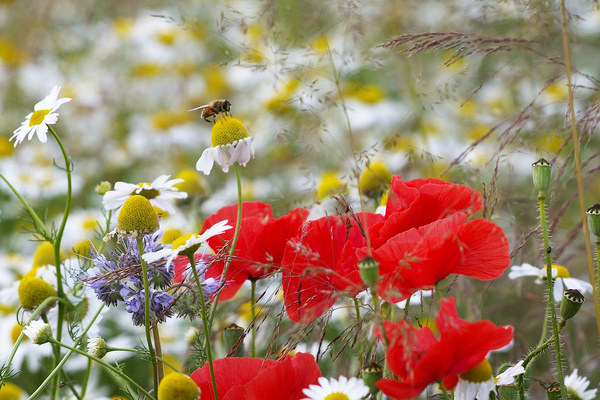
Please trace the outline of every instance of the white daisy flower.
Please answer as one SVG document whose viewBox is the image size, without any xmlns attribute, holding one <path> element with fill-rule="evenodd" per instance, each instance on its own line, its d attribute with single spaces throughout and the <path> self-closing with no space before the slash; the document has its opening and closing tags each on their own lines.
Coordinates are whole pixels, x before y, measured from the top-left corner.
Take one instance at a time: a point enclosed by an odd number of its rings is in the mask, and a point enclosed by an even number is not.
<svg viewBox="0 0 600 400">
<path fill-rule="evenodd" d="M 222 220 L 211 227 L 201 234 L 192 234 L 186 235 L 174 240 L 171 248 L 166 247 L 155 252 L 143 254 L 142 257 L 147 263 L 152 263 L 167 258 L 167 268 L 170 265 L 174 258 L 181 254 L 184 254 L 188 250 L 195 252 L 201 244 L 205 242 L 212 237 L 219 235 L 233 227 L 227 224 L 229 220 Z"/>
<path fill-rule="evenodd" d="M 337 400 L 359 400 L 369 394 L 369 388 L 364 384 L 363 380 L 353 377 L 349 379 L 341 375 L 338 380 L 332 378 L 328 379 L 324 377 L 318 377 L 318 385 L 311 384 L 308 388 L 302 389 L 303 393 L 306 397 L 301 400 L 322 400 L 334 398 Z"/>
<path fill-rule="evenodd" d="M 174 214 L 176 210 L 170 202 L 175 199 L 183 199 L 187 198 L 187 193 L 179 191 L 174 185 L 183 182 L 183 179 L 175 179 L 169 180 L 170 175 L 161 175 L 151 183 L 147 183 L 133 184 L 119 181 L 115 183 L 114 189 L 106 192 L 103 198 L 103 205 L 105 209 L 110 210 L 120 209 L 128 198 L 134 195 L 142 195 L 148 199 L 152 205 L 170 214 Z"/>
<path fill-rule="evenodd" d="M 555 280 L 553 297 L 556 302 L 560 302 L 563 296 L 564 290 L 569 289 L 577 289 L 583 294 L 592 292 L 592 285 L 586 281 L 574 278 L 571 278 L 567 268 L 561 265 L 553 264 L 552 267 L 552 276 Z M 546 278 L 546 268 L 539 268 L 527 263 L 525 263 L 519 266 L 512 266 L 508 278 L 513 280 L 522 277 L 533 276 L 537 278 L 535 283 L 542 284 Z"/>
<path fill-rule="evenodd" d="M 578 375 L 578 369 L 576 368 L 569 376 L 565 377 L 564 383 L 567 389 L 570 398 L 574 398 L 584 400 L 593 400 L 596 396 L 597 389 L 586 390 L 590 384 L 590 381 L 586 378 Z"/>
<path fill-rule="evenodd" d="M 205 149 L 196 165 L 196 169 L 207 175 L 210 173 L 215 162 L 221 166 L 223 172 L 228 172 L 230 167 L 236 163 L 245 166 L 254 155 L 253 137 L 249 137 L 247 130 L 239 120 L 226 116 L 217 120 L 213 126 L 211 134 L 211 141 L 212 147 Z"/>
<path fill-rule="evenodd" d="M 16 146 L 27 138 L 30 141 L 35 133 L 41 142 L 45 143 L 47 140 L 48 125 L 57 123 L 59 113 L 54 112 L 63 104 L 72 100 L 69 98 L 58 98 L 58 94 L 60 90 L 60 86 L 55 86 L 52 90 L 50 94 L 34 106 L 34 112 L 30 113 L 22 123 L 20 127 L 13 132 L 13 136 L 9 140 L 15 139 L 14 146 Z"/>
<path fill-rule="evenodd" d="M 470 370 L 459 375 L 459 380 L 454 390 L 456 400 L 472 400 L 477 399 L 481 400 L 489 398 L 489 393 L 495 390 L 496 386 L 510 385 L 514 383 L 514 378 L 519 375 L 524 373 L 525 369 L 522 367 L 523 361 L 519 361 L 515 366 L 506 369 L 505 371 L 494 378 L 492 374 L 492 368 L 487 359 L 484 359 L 482 362 Z"/>
<path fill-rule="evenodd" d="M 42 321 L 36 320 L 32 320 L 28 325 L 23 328 L 24 334 L 31 339 L 34 344 L 40 345 L 48 342 L 52 337 L 52 331 L 50 325 Z"/>
</svg>

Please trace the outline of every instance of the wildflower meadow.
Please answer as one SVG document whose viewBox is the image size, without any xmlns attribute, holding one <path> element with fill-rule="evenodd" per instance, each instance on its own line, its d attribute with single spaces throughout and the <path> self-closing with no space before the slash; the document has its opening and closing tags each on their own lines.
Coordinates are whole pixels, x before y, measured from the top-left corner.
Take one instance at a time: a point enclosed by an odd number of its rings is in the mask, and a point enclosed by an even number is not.
<svg viewBox="0 0 600 400">
<path fill-rule="evenodd" d="M 81 1 L 2 0 L 0 10 L 0 400 L 44 399 L 57 400 L 229 400 L 536 399 L 591 400 L 600 398 L 600 139 L 600 4 L 593 0 L 375 0 Z"/>
</svg>

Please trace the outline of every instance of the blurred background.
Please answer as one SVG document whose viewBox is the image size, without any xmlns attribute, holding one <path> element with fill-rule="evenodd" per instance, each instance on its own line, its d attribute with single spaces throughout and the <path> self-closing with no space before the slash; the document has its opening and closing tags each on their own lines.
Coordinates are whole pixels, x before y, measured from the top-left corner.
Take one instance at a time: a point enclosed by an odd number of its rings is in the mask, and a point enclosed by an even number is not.
<svg viewBox="0 0 600 400">
<path fill-rule="evenodd" d="M 538 231 L 537 193 L 531 183 L 531 164 L 542 156 L 554 164 L 553 184 L 549 192 L 549 214 L 554 261 L 569 268 L 571 276 L 589 281 L 574 177 L 559 10 L 557 2 L 485 0 L 330 1 L 294 0 L 272 1 L 0 1 L 0 171 L 49 222 L 62 216 L 66 186 L 65 173 L 52 164 L 63 160 L 54 140 L 41 144 L 36 138 L 15 148 L 8 139 L 36 104 L 56 85 L 62 85 L 60 96 L 74 99 L 59 110 L 59 122 L 54 126 L 74 163 L 74 206 L 64 241 L 66 251 L 95 239 L 96 220 L 102 223 L 101 198 L 93 190 L 101 181 L 150 182 L 162 174 L 185 179 L 180 189 L 190 193 L 177 214 L 165 218 L 166 227 L 198 231 L 205 216 L 236 201 L 235 176 L 214 168 L 209 177 L 195 171 L 195 162 L 210 143 L 211 125 L 190 109 L 217 99 L 229 99 L 233 116 L 241 120 L 255 139 L 256 156 L 242 172 L 244 198 L 272 203 L 276 216 L 298 206 L 313 208 L 321 201 L 316 192 L 327 172 L 347 184 L 350 198 L 356 191 L 356 175 L 377 160 L 405 179 L 433 177 L 473 186 L 484 194 L 485 208 L 478 214 L 501 225 L 509 239 L 514 264 L 528 263 L 542 267 L 543 257 Z M 600 201 L 597 123 L 600 115 L 599 96 L 600 11 L 592 0 L 569 1 L 568 27 L 575 92 L 575 108 L 581 140 L 587 207 Z M 483 318 L 515 326 L 515 343 L 506 359 L 518 360 L 537 342 L 544 314 L 544 286 L 535 284 L 533 278 L 510 281 L 506 276 L 490 283 L 461 278 L 448 282 L 449 294 L 461 292 L 461 315 L 467 319 Z M 0 270 L 16 279 L 31 267 L 31 257 L 38 244 L 27 231 L 20 203 L 4 183 L 0 184 Z M 569 366 L 576 367 L 596 384 L 600 378 L 593 308 L 589 292 L 585 306 L 565 337 Z M 549 366 L 539 362 L 540 379 L 551 379 Z"/>
</svg>

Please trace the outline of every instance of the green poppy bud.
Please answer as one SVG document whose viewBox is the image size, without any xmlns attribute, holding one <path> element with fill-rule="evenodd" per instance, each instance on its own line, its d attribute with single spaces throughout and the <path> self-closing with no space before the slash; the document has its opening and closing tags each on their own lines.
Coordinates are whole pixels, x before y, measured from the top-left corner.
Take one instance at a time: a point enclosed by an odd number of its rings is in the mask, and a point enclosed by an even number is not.
<svg viewBox="0 0 600 400">
<path fill-rule="evenodd" d="M 533 172 L 533 181 L 534 185 L 539 192 L 545 192 L 548 187 L 550 182 L 552 165 L 549 162 L 542 158 L 532 164 Z"/>
</svg>

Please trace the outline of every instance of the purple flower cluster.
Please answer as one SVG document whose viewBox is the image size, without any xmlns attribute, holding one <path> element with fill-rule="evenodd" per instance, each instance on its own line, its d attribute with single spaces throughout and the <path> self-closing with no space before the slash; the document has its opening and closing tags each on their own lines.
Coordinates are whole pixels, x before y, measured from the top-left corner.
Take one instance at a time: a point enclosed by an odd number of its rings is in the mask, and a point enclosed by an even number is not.
<svg viewBox="0 0 600 400">
<path fill-rule="evenodd" d="M 93 260 L 94 266 L 80 273 L 78 278 L 95 291 L 99 299 L 109 306 L 116 306 L 120 301 L 124 302 L 126 311 L 132 314 L 132 318 L 135 325 L 144 325 L 145 318 L 144 295 L 141 262 L 136 240 L 131 238 L 127 238 L 113 250 L 108 250 L 108 256 L 101 254 L 96 254 Z M 148 264 L 149 295 L 150 305 L 150 318 L 152 322 L 156 321 L 163 322 L 172 315 L 171 307 L 176 300 L 166 291 L 172 284 L 174 273 L 173 266 L 166 267 L 164 261 Z M 145 253 L 157 251 L 165 247 L 157 241 L 162 237 L 162 229 L 154 233 L 143 237 L 143 245 Z"/>
</svg>

